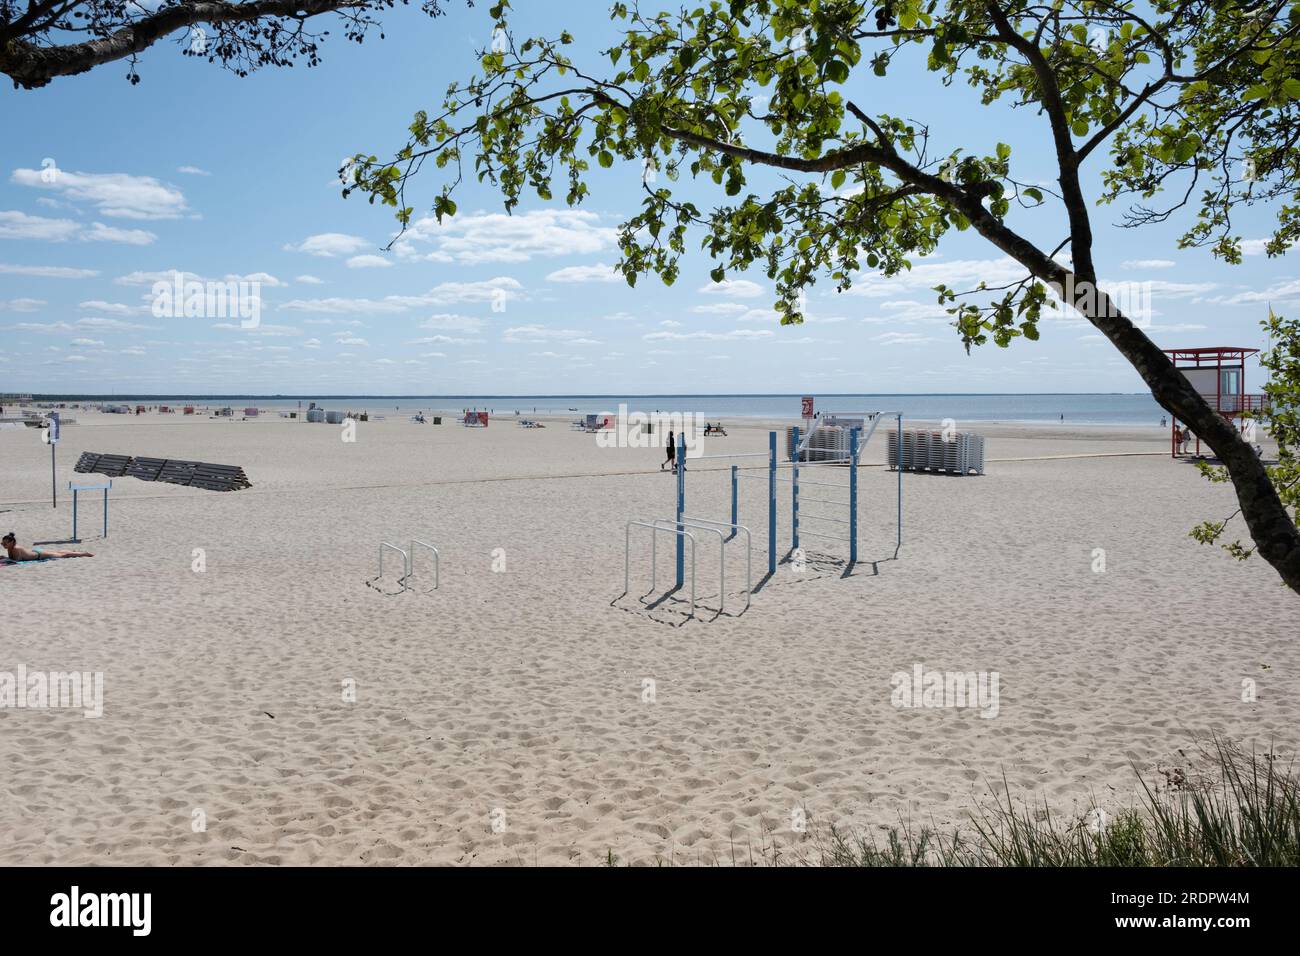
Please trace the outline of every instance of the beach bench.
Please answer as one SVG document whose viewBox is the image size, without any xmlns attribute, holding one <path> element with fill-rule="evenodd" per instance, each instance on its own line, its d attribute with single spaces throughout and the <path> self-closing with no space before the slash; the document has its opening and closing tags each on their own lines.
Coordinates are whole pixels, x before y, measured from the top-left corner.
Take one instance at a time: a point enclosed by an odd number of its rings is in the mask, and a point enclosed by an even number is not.
<svg viewBox="0 0 1300 956">
<path fill-rule="evenodd" d="M 125 471 L 125 476 L 132 477 L 145 481 L 154 481 L 158 479 L 166 463 L 166 459 L 140 457 L 131 459 Z"/>
<path fill-rule="evenodd" d="M 110 455 L 86 452 L 82 454 L 74 470 L 80 473 L 97 473 L 106 475 L 110 477 L 123 477 L 131 461 L 130 456 Z"/>
<path fill-rule="evenodd" d="M 190 482 L 190 486 L 217 491 L 230 491 L 250 487 L 251 484 L 240 467 L 206 463 L 196 463 L 194 474 Z"/>
<path fill-rule="evenodd" d="M 74 469 L 78 473 L 96 473 L 114 477 L 133 477 L 143 481 L 159 481 L 217 491 L 231 491 L 251 487 L 251 483 L 241 467 L 192 461 L 112 455 L 87 452 L 82 454 Z"/>
</svg>

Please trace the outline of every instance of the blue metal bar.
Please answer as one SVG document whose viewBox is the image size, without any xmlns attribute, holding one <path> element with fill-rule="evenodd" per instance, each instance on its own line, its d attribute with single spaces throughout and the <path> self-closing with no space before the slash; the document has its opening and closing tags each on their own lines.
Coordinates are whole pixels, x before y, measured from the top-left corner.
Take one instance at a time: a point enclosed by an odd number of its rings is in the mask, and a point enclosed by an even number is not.
<svg viewBox="0 0 1300 956">
<path fill-rule="evenodd" d="M 776 501 L 777 441 L 777 434 L 774 430 L 769 435 L 769 450 L 768 517 L 769 542 L 768 571 L 769 575 L 775 575 L 776 565 L 777 534 L 776 529 L 777 506 Z"/>
<path fill-rule="evenodd" d="M 685 508 L 686 447 L 684 440 L 684 434 L 677 435 L 678 446 L 675 458 L 675 462 L 677 469 L 676 529 L 678 533 L 676 540 L 676 570 L 675 581 L 677 589 L 684 585 L 684 563 L 685 541 L 681 534 L 685 531 L 681 521 Z"/>
<path fill-rule="evenodd" d="M 738 521 L 738 474 L 737 470 L 738 466 L 732 464 L 731 469 L 731 524 L 736 525 Z"/>
<path fill-rule="evenodd" d="M 77 489 L 73 488 L 73 519 L 72 540 L 75 542 L 79 541 L 77 532 L 78 502 L 78 493 Z"/>
<path fill-rule="evenodd" d="M 799 446 L 800 430 L 796 425 L 793 429 L 793 446 L 795 451 L 792 457 L 792 549 L 799 549 Z"/>
<path fill-rule="evenodd" d="M 897 521 L 896 548 L 901 548 L 902 532 L 902 418 L 901 412 L 897 414 L 897 456 L 896 460 L 898 465 Z"/>
<path fill-rule="evenodd" d="M 852 461 L 850 465 L 849 499 L 850 553 L 850 563 L 855 564 L 858 559 L 858 529 L 857 525 L 858 497 L 858 454 L 859 428 L 853 428 L 850 432 L 850 457 Z"/>
</svg>

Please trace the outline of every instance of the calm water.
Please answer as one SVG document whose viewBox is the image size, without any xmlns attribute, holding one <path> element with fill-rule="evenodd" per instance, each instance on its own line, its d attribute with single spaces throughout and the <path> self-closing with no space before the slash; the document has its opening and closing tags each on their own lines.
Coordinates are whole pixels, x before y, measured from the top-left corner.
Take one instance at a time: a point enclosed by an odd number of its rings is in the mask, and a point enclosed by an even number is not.
<svg viewBox="0 0 1300 956">
<path fill-rule="evenodd" d="M 935 421 L 953 417 L 956 421 L 1059 422 L 1086 424 L 1157 426 L 1165 413 L 1148 393 L 1140 394 L 871 394 L 814 396 L 817 412 L 901 411 L 907 419 Z M 455 414 L 464 409 L 488 410 L 496 414 L 578 414 L 616 412 L 621 402 L 634 411 L 696 413 L 720 420 L 749 418 L 796 419 L 800 416 L 800 395 L 505 396 L 473 396 L 302 396 L 303 409 L 312 401 L 326 408 L 384 413 L 422 411 Z M 263 408 L 298 408 L 298 399 L 281 396 L 94 396 L 98 399 L 155 404 L 257 405 Z"/>
</svg>

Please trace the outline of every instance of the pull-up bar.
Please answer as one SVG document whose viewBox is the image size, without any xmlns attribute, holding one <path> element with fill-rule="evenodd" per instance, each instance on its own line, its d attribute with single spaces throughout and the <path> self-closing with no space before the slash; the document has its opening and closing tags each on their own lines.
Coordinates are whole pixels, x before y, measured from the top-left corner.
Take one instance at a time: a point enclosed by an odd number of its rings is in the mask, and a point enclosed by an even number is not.
<svg viewBox="0 0 1300 956">
<path fill-rule="evenodd" d="M 68 482 L 68 488 L 73 494 L 73 525 L 71 541 L 78 544 L 81 540 L 77 535 L 78 521 L 78 492 L 85 491 L 103 490 L 103 537 L 108 537 L 108 493 L 112 486 L 111 479 L 107 484 L 75 486 L 72 482 Z"/>
<path fill-rule="evenodd" d="M 702 456 L 695 460 L 762 457 L 768 457 L 768 575 L 774 575 L 776 568 L 776 495 L 777 433 L 772 430 L 769 434 L 769 447 L 766 456 L 761 453 L 727 454 Z M 686 531 L 683 522 L 685 512 L 685 478 L 687 457 L 684 433 L 677 436 L 678 445 L 675 458 L 677 466 L 677 487 L 676 518 L 678 534 L 676 552 L 676 586 L 680 588 L 684 582 L 685 542 L 681 534 Z M 736 467 L 732 466 L 732 527 L 737 525 L 736 487 L 737 483 Z"/>
</svg>

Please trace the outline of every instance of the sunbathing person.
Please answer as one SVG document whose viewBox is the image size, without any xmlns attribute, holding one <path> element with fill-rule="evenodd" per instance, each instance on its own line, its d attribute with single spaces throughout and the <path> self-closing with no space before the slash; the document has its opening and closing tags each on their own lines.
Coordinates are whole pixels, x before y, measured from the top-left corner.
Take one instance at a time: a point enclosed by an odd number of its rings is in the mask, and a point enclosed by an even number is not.
<svg viewBox="0 0 1300 956">
<path fill-rule="evenodd" d="M 44 559 L 86 557 L 93 557 L 92 553 L 85 551 L 44 550 L 39 548 L 25 548 L 17 545 L 15 533 L 11 532 L 0 539 L 0 547 L 4 548 L 10 560 L 17 561 L 35 561 Z"/>
</svg>

